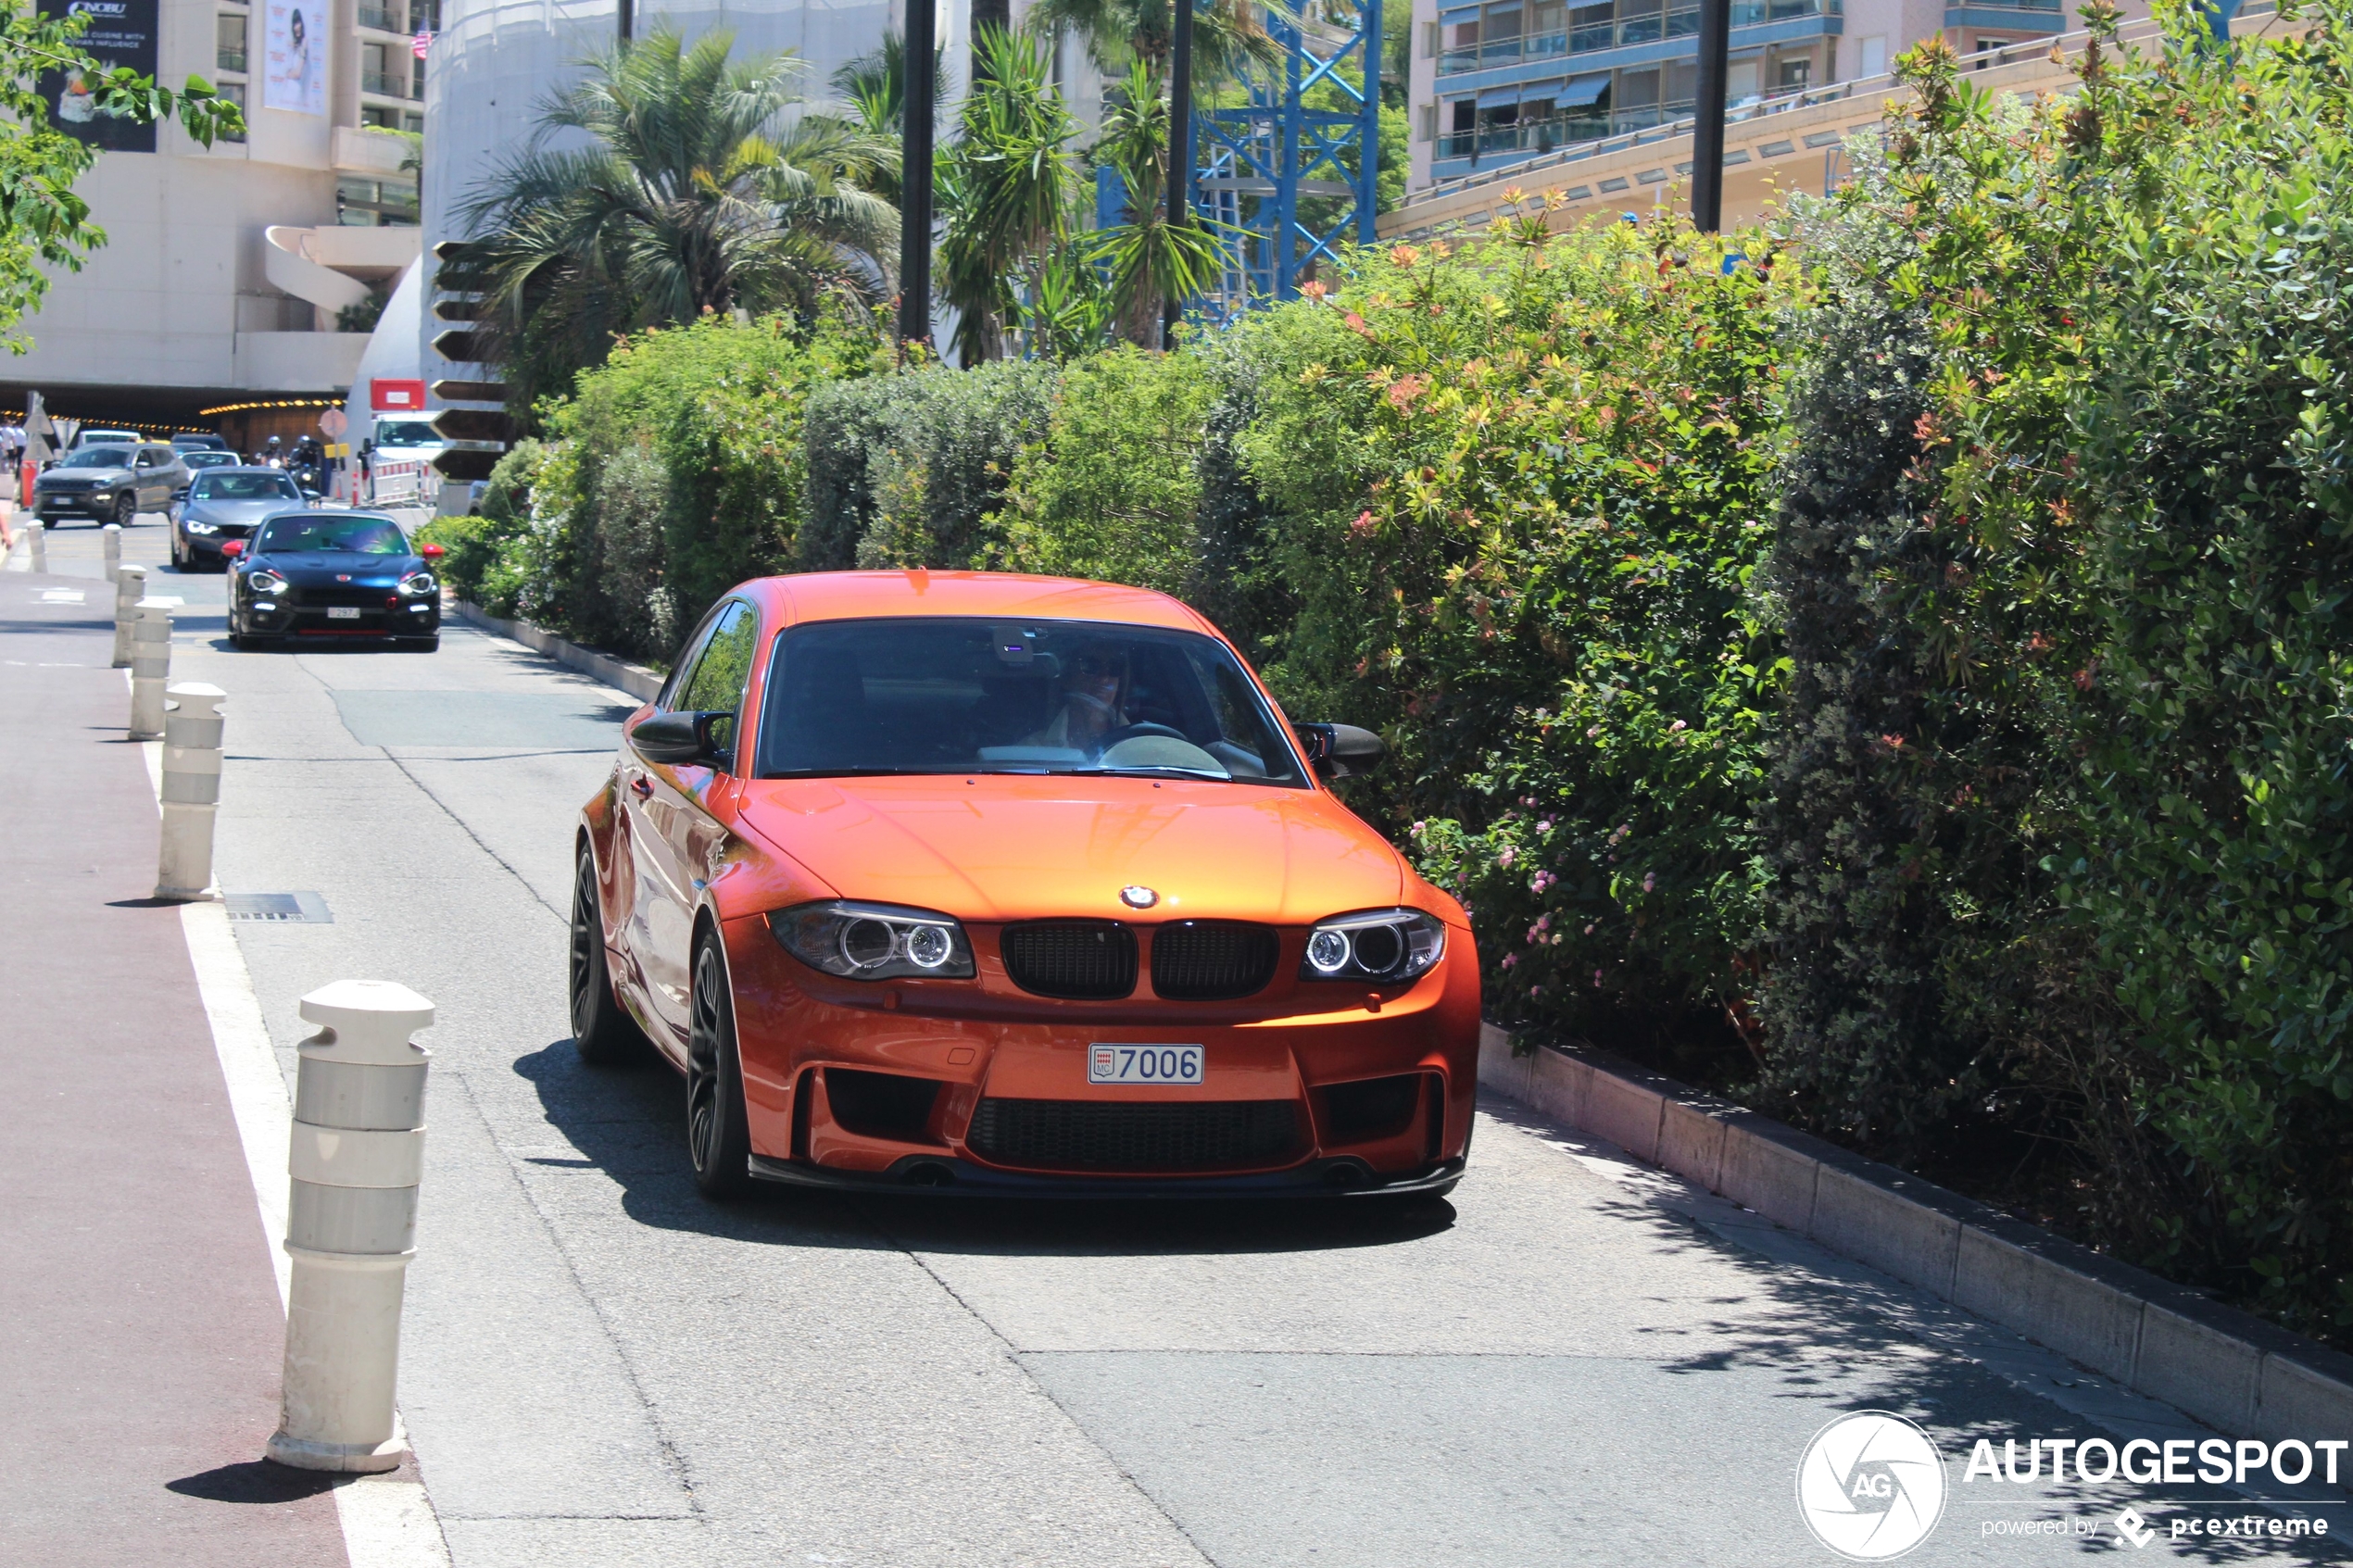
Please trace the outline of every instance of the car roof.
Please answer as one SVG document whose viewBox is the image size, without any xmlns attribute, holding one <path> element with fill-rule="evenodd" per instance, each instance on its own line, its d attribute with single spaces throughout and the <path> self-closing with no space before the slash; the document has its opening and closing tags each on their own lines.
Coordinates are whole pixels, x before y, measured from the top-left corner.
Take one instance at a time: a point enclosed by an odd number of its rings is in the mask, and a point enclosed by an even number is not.
<svg viewBox="0 0 2353 1568">
<path fill-rule="evenodd" d="M 976 571 L 938 571 L 914 569 L 784 575 L 745 583 L 743 591 L 767 603 L 790 622 L 904 617 L 995 617 L 1107 621 L 1199 631 L 1210 629 L 1206 621 L 1180 601 L 1151 590 L 1083 580 Z"/>
<path fill-rule="evenodd" d="M 264 465 L 241 463 L 214 465 L 207 471 L 210 473 L 247 473 L 285 475 L 287 470 Z"/>
</svg>

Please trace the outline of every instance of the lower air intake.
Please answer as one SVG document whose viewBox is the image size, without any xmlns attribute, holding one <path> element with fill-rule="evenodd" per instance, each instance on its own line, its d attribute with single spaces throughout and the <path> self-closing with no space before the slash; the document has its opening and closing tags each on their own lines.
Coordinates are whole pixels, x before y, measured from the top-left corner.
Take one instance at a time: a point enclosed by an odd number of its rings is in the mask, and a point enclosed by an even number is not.
<svg viewBox="0 0 2353 1568">
<path fill-rule="evenodd" d="M 1289 1100 L 1225 1102 L 1139 1103 L 984 1098 L 974 1116 L 967 1140 L 972 1150 L 991 1162 L 1023 1168 L 1084 1171 L 1183 1172 L 1260 1167 L 1281 1163 L 1299 1151 L 1300 1133 L 1296 1105 Z"/>
</svg>

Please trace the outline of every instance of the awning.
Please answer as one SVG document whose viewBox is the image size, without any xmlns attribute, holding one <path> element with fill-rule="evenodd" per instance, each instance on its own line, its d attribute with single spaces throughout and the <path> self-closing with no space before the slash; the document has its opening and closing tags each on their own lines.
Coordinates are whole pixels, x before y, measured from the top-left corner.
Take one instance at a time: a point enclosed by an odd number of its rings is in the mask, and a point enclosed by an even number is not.
<svg viewBox="0 0 2353 1568">
<path fill-rule="evenodd" d="M 1520 101 L 1524 103 L 1556 99 L 1564 84 L 1561 79 L 1555 78 L 1523 83 L 1520 89 Z"/>
<path fill-rule="evenodd" d="M 1444 6 L 1439 11 L 1439 19 L 1443 25 L 1452 26 L 1462 22 L 1477 20 L 1480 7 L 1477 5 Z"/>
<path fill-rule="evenodd" d="M 1514 83 L 1508 85 L 1483 90 L 1477 94 L 1477 106 L 1482 109 L 1515 105 L 1519 102 L 1522 94 L 1521 84 Z"/>
<path fill-rule="evenodd" d="M 1600 71 L 1579 76 L 1568 81 L 1564 90 L 1556 95 L 1555 102 L 1559 107 L 1584 107 L 1592 105 L 1608 89 L 1613 72 Z"/>
</svg>

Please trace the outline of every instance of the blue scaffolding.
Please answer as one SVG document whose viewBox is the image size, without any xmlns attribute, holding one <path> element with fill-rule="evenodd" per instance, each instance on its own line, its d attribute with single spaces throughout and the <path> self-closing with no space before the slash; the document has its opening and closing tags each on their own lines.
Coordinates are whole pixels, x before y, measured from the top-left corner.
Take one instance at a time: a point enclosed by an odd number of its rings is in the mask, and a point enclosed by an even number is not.
<svg viewBox="0 0 2353 1568">
<path fill-rule="evenodd" d="M 1301 282 L 1349 237 L 1366 245 L 1375 239 L 1382 21 L 1381 0 L 1308 0 L 1294 21 L 1269 10 L 1266 30 L 1285 52 L 1281 67 L 1247 73 L 1245 106 L 1199 112 L 1192 200 L 1203 218 L 1223 227 L 1228 260 L 1223 283 L 1197 307 L 1212 320 L 1227 321 L 1252 307 L 1295 298 Z M 1338 101 L 1339 108 L 1308 108 L 1310 95 Z M 1352 63 L 1360 73 L 1353 82 L 1342 70 Z M 1340 201 L 1336 220 L 1324 202 Z"/>
</svg>

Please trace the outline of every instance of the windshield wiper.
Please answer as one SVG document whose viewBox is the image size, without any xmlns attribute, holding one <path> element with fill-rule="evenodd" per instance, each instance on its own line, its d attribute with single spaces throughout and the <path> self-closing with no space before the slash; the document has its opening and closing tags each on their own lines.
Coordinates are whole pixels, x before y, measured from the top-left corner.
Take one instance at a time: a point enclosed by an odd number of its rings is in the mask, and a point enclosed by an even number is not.
<svg viewBox="0 0 2353 1568">
<path fill-rule="evenodd" d="M 889 767 L 845 767 L 768 771 L 758 775 L 762 780 L 784 779 L 819 779 L 883 776 L 931 776 L 945 772 L 964 771 L 969 770 L 945 770 L 926 768 Z"/>
<path fill-rule="evenodd" d="M 1209 770 L 1167 764 L 1098 766 L 1076 768 L 1057 768 L 1050 770 L 1055 773 L 1104 776 L 1168 774 L 1229 783 L 1233 774 L 1223 769 Z"/>
</svg>

